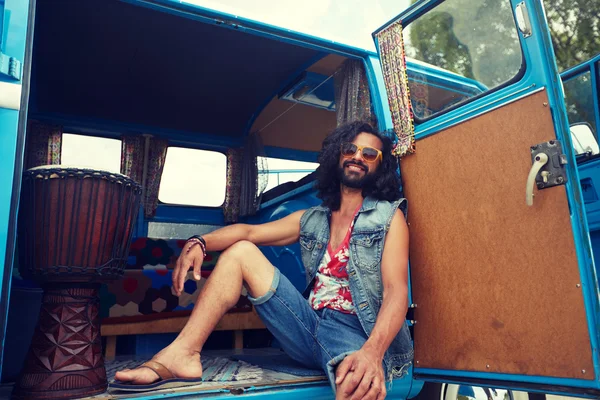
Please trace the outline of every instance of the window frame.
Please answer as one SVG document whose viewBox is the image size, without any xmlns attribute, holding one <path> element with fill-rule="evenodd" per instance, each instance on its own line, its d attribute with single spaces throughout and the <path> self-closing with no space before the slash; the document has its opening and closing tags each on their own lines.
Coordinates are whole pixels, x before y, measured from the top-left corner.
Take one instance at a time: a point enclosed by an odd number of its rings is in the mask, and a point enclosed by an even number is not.
<svg viewBox="0 0 600 400">
<path fill-rule="evenodd" d="M 512 14 L 515 25 L 515 30 L 519 44 L 521 59 L 521 64 L 519 69 L 514 77 L 493 88 L 482 92 L 461 102 L 456 103 L 438 112 L 424 118 L 420 118 L 413 113 L 413 118 L 415 125 L 421 124 L 439 118 L 448 113 L 471 103 L 486 96 L 488 96 L 520 81 L 525 76 L 527 69 L 527 62 L 523 47 L 523 40 L 522 36 L 519 32 L 518 24 L 515 18 L 514 11 Z M 423 14 L 424 15 L 436 9 L 436 8 L 443 3 L 437 3 L 426 10 Z M 403 26 L 403 30 L 416 20 L 414 19 L 409 19 Z M 410 60 L 413 60 L 419 63 L 427 63 L 421 60 L 410 58 Z M 396 19 L 394 19 L 378 30 L 378 31 L 386 27 Z M 379 50 L 379 46 L 377 43 L 377 52 L 380 60 Z M 512 3 L 508 0 L 501 0 L 511 3 L 511 11 L 512 9 Z M 431 64 L 433 68 L 441 68 Z M 412 99 L 411 97 L 411 110 L 412 108 Z M 408 56 L 405 57 L 409 60 Z"/>
<path fill-rule="evenodd" d="M 573 82 L 583 77 L 584 75 L 589 74 L 589 83 L 590 97 L 592 101 L 591 107 L 593 111 L 593 119 L 595 131 L 594 133 L 596 137 L 598 137 L 597 116 L 598 113 L 593 102 L 594 91 L 594 83 L 592 78 L 593 72 L 591 69 L 581 70 L 578 74 L 573 75 L 566 79 L 562 79 L 563 89 L 566 87 L 569 82 Z M 570 105 L 567 99 L 567 90 L 564 90 L 565 95 L 564 96 L 566 106 Z M 569 121 L 569 125 L 577 123 Z M 578 121 L 581 122 L 592 122 L 590 121 Z"/>
<path fill-rule="evenodd" d="M 590 73 L 593 107 L 594 115 L 596 126 L 596 140 L 600 142 L 600 99 L 597 97 L 600 96 L 600 54 L 597 55 L 560 73 L 560 78 L 564 93 L 564 87 L 566 82 L 572 79 L 576 79 L 580 76 L 590 71 Z M 576 157 L 577 164 L 581 165 L 593 160 L 600 158 L 600 153 L 599 155 L 583 157 L 582 156 Z M 567 105 L 565 92 L 565 99 L 564 97 L 565 107 Z"/>
</svg>

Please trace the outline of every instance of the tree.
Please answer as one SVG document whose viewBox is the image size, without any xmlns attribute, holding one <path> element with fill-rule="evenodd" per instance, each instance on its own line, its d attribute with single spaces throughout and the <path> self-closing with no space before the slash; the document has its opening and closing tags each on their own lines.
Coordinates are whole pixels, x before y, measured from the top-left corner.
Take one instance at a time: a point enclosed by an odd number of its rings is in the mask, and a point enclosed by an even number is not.
<svg viewBox="0 0 600 400">
<path fill-rule="evenodd" d="M 417 59 L 473 79 L 490 87 L 496 86 L 511 78 L 518 72 L 522 62 L 517 30 L 509 0 L 484 0 L 480 2 L 469 0 L 448 0 L 405 28 L 407 32 L 405 36 L 407 56 Z M 544 0 L 545 8 L 559 70 L 564 70 L 588 59 L 600 52 L 600 0 Z"/>
<path fill-rule="evenodd" d="M 468 47 L 459 41 L 454 31 L 454 17 L 452 14 L 442 11 L 424 17 L 424 20 L 417 21 L 414 26 L 410 27 L 410 42 L 414 45 L 409 52 L 409 56 L 414 56 L 431 64 L 455 72 L 468 78 L 475 79 L 472 69 L 472 60 Z"/>
<path fill-rule="evenodd" d="M 475 80 L 489 87 L 494 87 L 514 77 L 521 67 L 521 54 L 514 20 L 509 1 L 485 0 L 478 3 L 471 0 L 448 0 L 407 26 L 405 39 L 407 43 L 406 52 L 408 56 Z"/>
<path fill-rule="evenodd" d="M 600 53 L 600 0 L 545 0 L 544 4 L 558 66 L 560 72 L 587 60 Z"/>
<path fill-rule="evenodd" d="M 407 57 L 421 61 L 476 81 L 490 89 L 503 84 L 516 76 L 523 64 L 519 35 L 510 2 L 506 0 L 447 0 L 406 26 L 404 32 L 405 47 Z M 543 0 L 559 72 L 563 71 L 600 53 L 600 0 Z M 426 75 L 413 72 L 409 83 L 415 117 L 424 118 L 439 110 L 461 102 L 475 94 L 452 89 L 444 92 L 433 88 Z M 591 79 L 573 79 L 565 84 L 567 106 L 570 122 L 587 121 L 594 125 L 591 95 Z"/>
</svg>

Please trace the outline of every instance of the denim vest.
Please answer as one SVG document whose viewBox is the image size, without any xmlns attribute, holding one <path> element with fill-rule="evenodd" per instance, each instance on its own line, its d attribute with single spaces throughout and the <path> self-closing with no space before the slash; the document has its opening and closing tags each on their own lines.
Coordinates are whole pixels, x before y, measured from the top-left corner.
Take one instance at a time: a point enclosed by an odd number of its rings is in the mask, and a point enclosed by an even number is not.
<svg viewBox="0 0 600 400">
<path fill-rule="evenodd" d="M 366 196 L 357 217 L 350 240 L 350 256 L 347 266 L 350 290 L 360 323 L 368 337 L 372 331 L 383 300 L 383 288 L 381 272 L 381 262 L 385 237 L 396 210 L 400 207 L 405 212 L 407 200 L 401 199 L 394 202 L 381 201 Z M 325 206 L 316 206 L 307 210 L 302 217 L 300 223 L 300 243 L 302 259 L 306 271 L 307 287 L 304 294 L 307 296 L 312 286 L 319 264 L 323 257 L 330 239 L 330 221 L 331 211 Z M 404 375 L 413 358 L 413 348 L 406 320 L 399 333 L 393 340 L 384 357 L 384 361 L 387 366 L 388 379 Z M 397 316 L 405 321 L 405 314 Z"/>
</svg>

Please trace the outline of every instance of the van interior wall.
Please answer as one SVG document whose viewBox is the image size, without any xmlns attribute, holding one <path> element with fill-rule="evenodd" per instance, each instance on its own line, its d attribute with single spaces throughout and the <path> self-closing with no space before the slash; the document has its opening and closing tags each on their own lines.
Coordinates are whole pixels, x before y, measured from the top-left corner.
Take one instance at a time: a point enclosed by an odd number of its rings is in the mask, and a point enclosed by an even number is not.
<svg viewBox="0 0 600 400">
<path fill-rule="evenodd" d="M 316 152 L 320 150 L 323 138 L 336 127 L 336 116 L 334 111 L 309 106 L 298 103 L 292 103 L 274 96 L 253 123 L 251 131 L 260 133 L 264 145 L 268 146 Z M 346 58 L 335 54 L 329 54 L 306 69 L 306 71 L 316 73 L 331 79 Z"/>
</svg>

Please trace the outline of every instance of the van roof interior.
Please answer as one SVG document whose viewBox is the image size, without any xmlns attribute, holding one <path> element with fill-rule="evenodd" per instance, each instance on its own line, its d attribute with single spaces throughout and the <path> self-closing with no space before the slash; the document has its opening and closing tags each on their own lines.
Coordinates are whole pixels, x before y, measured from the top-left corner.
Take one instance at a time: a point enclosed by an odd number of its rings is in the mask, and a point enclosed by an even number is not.
<svg viewBox="0 0 600 400">
<path fill-rule="evenodd" d="M 195 142 L 198 134 L 217 137 L 231 144 L 240 143 L 249 131 L 260 131 L 265 146 L 285 147 L 314 152 L 320 148 L 323 137 L 336 126 L 335 112 L 299 103 L 282 115 L 294 103 L 279 98 L 278 94 L 305 70 L 330 77 L 344 60 L 343 56 L 331 54 L 283 41 L 227 27 L 212 20 L 202 24 L 197 20 L 113 0 L 88 0 L 84 2 L 58 1 L 37 3 L 30 108 L 30 115 L 38 119 L 61 122 L 66 126 L 76 125 L 87 129 L 102 126 L 118 127 L 120 131 L 151 133 L 162 135 L 173 133 Z"/>
</svg>

